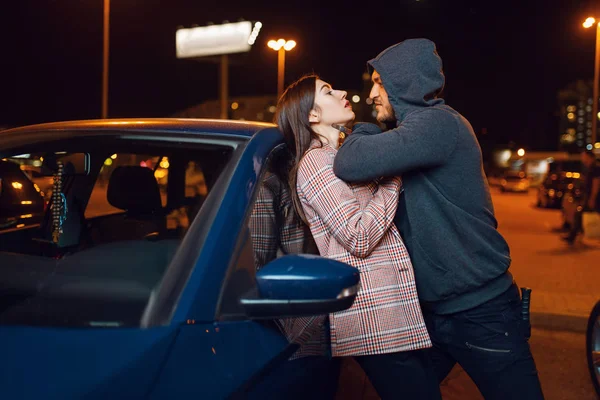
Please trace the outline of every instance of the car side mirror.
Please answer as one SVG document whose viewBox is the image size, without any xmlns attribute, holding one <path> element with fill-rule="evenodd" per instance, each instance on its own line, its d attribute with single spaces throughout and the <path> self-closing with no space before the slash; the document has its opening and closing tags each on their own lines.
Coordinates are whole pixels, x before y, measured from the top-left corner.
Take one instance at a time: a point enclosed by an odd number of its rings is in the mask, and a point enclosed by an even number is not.
<svg viewBox="0 0 600 400">
<path fill-rule="evenodd" d="M 347 309 L 353 304 L 360 286 L 360 275 L 357 269 L 344 263 L 318 256 L 305 254 L 297 254 L 280 257 L 266 265 L 256 273 L 256 287 L 239 300 L 248 318 L 255 319 L 263 319 L 286 318 L 313 315 L 322 315 Z"/>
</svg>

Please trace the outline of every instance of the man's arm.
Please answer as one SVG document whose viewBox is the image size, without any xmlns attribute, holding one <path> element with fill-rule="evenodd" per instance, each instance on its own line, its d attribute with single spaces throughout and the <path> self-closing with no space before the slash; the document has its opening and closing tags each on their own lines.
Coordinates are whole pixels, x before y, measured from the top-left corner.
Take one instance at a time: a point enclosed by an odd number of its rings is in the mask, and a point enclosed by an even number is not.
<svg viewBox="0 0 600 400">
<path fill-rule="evenodd" d="M 359 182 L 372 180 L 384 176 L 396 176 L 417 168 L 430 167 L 444 164 L 450 156 L 456 146 L 458 134 L 458 128 L 453 117 L 443 110 L 430 109 L 409 115 L 401 125 L 394 129 L 378 134 L 374 134 L 378 128 L 372 124 L 357 124 L 337 153 L 334 164 L 334 173 L 344 181 Z"/>
</svg>

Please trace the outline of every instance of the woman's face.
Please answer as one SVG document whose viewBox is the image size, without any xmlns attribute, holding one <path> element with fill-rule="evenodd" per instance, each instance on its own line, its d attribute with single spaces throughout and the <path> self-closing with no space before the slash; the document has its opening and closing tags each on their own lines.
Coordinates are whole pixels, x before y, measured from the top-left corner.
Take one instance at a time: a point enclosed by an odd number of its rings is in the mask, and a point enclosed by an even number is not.
<svg viewBox="0 0 600 400">
<path fill-rule="evenodd" d="M 316 79 L 315 108 L 319 115 L 319 124 L 330 127 L 333 124 L 346 125 L 354 120 L 355 114 L 352 110 L 351 103 L 346 99 L 347 91 L 335 90 L 326 82 Z"/>
</svg>

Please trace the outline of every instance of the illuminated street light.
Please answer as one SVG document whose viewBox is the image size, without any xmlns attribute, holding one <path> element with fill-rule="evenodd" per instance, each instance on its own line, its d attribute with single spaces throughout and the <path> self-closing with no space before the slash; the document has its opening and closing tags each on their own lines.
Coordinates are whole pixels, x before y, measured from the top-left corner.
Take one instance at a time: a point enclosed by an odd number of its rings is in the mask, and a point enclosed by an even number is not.
<svg viewBox="0 0 600 400">
<path fill-rule="evenodd" d="M 287 41 L 283 39 L 276 40 L 271 40 L 267 43 L 268 47 L 278 52 L 278 75 L 277 98 L 279 99 L 283 92 L 284 79 L 285 63 L 285 52 L 292 50 L 296 46 L 296 42 L 292 40 Z"/>
<path fill-rule="evenodd" d="M 525 154 L 525 150 L 523 148 L 519 148 L 517 152 L 518 156 L 523 157 Z"/>
<path fill-rule="evenodd" d="M 596 141 L 597 130 L 597 126 L 598 118 L 596 117 L 598 114 L 598 99 L 599 95 L 598 90 L 599 81 L 600 59 L 600 23 L 596 22 L 595 18 L 589 16 L 582 25 L 586 28 L 591 28 L 595 23 L 596 27 L 595 55 L 594 70 L 593 97 L 593 105 L 592 116 L 593 114 L 592 123 L 591 142 L 593 145 Z"/>
</svg>

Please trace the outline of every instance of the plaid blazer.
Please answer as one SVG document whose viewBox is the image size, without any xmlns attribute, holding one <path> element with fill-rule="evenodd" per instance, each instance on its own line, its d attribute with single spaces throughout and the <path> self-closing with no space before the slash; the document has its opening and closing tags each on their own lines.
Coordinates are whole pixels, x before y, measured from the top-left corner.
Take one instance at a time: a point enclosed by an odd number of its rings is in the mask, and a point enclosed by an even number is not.
<svg viewBox="0 0 600 400">
<path fill-rule="evenodd" d="M 254 254 L 255 266 L 257 270 L 279 256 L 287 254 L 297 254 L 301 253 L 318 254 L 318 250 L 308 227 L 296 217 L 288 186 L 282 182 L 275 174 L 268 172 L 260 185 L 249 224 Z M 294 353 L 290 359 L 316 355 L 329 355 L 329 340 L 325 325 L 326 315 L 315 316 L 285 319 L 278 320 L 277 324 L 290 343 L 299 344 L 300 348 Z"/>
<path fill-rule="evenodd" d="M 360 270 L 361 286 L 353 306 L 347 310 L 330 314 L 331 351 L 333 356 L 357 356 L 413 350 L 432 346 L 421 312 L 410 258 L 399 233 L 393 222 L 401 189 L 401 178 L 388 178 L 366 184 L 349 184 L 336 177 L 333 171 L 333 162 L 337 151 L 331 147 L 314 142 L 301 161 L 298 169 L 297 190 L 312 233 L 321 255 L 344 262 Z"/>
</svg>

